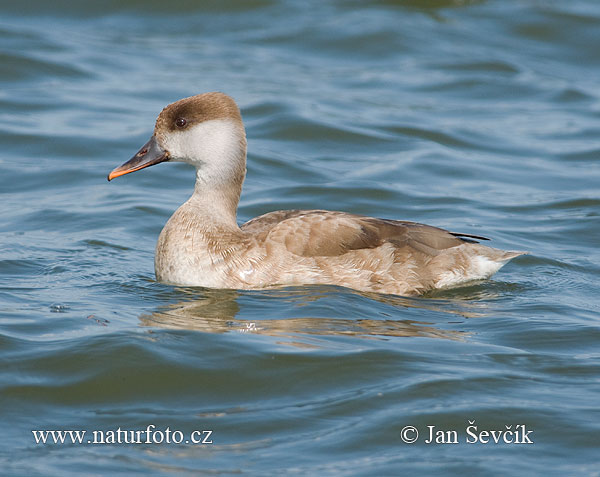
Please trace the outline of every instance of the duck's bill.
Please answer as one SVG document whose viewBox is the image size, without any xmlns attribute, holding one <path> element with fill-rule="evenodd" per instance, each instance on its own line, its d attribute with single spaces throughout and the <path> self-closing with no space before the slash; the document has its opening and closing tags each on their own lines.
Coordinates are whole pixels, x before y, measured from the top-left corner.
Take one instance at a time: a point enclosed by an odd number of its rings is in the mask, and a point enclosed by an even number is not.
<svg viewBox="0 0 600 477">
<path fill-rule="evenodd" d="M 169 160 L 169 154 L 159 146 L 154 136 L 128 161 L 114 169 L 108 176 L 108 181 L 120 176 Z"/>
</svg>

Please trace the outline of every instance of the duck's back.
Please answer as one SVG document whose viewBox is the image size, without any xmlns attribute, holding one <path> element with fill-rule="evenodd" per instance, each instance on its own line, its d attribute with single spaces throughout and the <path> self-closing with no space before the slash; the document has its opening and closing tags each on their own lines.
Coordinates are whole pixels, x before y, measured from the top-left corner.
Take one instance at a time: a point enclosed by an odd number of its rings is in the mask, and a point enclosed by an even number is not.
<svg viewBox="0 0 600 477">
<path fill-rule="evenodd" d="M 482 237 L 452 233 L 443 229 L 417 223 L 373 218 L 339 212 L 319 210 L 289 210 L 269 213 L 251 220 L 240 227 L 247 236 L 254 238 L 253 243 L 265 249 L 264 261 L 277 263 L 276 269 L 281 276 L 276 281 L 280 284 L 303 284 L 314 283 L 339 285 L 367 291 L 408 295 L 422 293 L 432 289 L 451 286 L 467 281 L 487 278 L 497 271 L 501 266 L 521 252 L 507 252 L 483 246 L 474 239 L 487 240 Z"/>
</svg>

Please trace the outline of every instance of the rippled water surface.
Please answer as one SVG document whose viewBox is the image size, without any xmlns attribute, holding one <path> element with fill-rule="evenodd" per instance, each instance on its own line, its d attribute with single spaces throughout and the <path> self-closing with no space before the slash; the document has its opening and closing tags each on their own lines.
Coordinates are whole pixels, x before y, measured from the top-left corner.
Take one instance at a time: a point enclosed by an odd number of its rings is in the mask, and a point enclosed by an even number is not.
<svg viewBox="0 0 600 477">
<path fill-rule="evenodd" d="M 362 475 L 599 475 L 600 332 L 598 286 L 600 279 L 600 4 L 594 0 L 552 1 L 455 0 L 299 1 L 146 2 L 129 0 L 116 2 L 3 2 L 0 8 L 0 417 L 0 457 L 3 475 L 243 474 Z M 183 164 L 163 164 L 107 184 L 106 173 L 132 156 L 151 134 L 155 118 L 164 104 L 212 89 L 232 94 L 242 109 L 249 141 L 248 173 L 239 210 L 239 221 L 280 208 L 329 208 L 396 219 L 415 220 L 461 232 L 490 236 L 497 248 L 531 251 L 507 265 L 490 281 L 416 298 L 370 295 L 333 287 L 305 287 L 253 292 L 169 287 L 154 281 L 153 260 L 155 241 L 168 216 L 192 193 L 193 171 Z M 90 443 L 93 431 L 143 430 L 180 431 L 188 441 L 193 431 L 211 430 L 211 444 Z M 533 444 L 469 443 L 469 421 L 481 431 L 526 429 Z M 31 430 L 86 430 L 84 444 L 36 443 Z M 445 431 L 428 444 L 429 426 Z"/>
</svg>

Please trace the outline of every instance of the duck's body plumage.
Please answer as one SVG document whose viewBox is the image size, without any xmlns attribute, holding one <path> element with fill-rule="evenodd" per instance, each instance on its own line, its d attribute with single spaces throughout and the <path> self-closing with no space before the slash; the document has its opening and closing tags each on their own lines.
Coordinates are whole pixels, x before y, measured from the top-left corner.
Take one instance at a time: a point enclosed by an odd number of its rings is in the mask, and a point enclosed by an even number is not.
<svg viewBox="0 0 600 477">
<path fill-rule="evenodd" d="M 238 227 L 236 220 L 237 206 L 245 173 L 246 148 L 245 135 L 239 112 L 232 99 L 220 93 L 208 93 L 179 101 L 168 106 L 159 116 L 153 137 L 132 160 L 112 172 L 108 179 L 166 160 L 180 160 L 196 165 L 197 177 L 194 194 L 171 217 L 160 234 L 155 254 L 155 270 L 158 281 L 179 285 L 221 288 L 250 289 L 309 284 L 326 284 L 343 286 L 363 291 L 404 295 L 413 295 L 489 277 L 508 261 L 524 252 L 508 252 L 484 246 L 474 241 L 485 238 L 454 233 L 419 223 L 374 218 L 341 212 L 321 210 L 294 210 L 269 212 Z"/>
</svg>

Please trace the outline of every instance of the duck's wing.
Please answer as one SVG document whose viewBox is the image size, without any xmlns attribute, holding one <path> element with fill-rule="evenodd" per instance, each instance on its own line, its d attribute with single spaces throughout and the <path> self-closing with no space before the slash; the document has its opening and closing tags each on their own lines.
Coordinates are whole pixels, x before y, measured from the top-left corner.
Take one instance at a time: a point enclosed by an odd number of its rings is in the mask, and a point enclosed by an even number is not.
<svg viewBox="0 0 600 477">
<path fill-rule="evenodd" d="M 281 210 L 267 213 L 263 215 L 256 217 L 241 225 L 241 229 L 250 234 L 257 235 L 272 228 L 284 220 L 293 217 L 309 212 L 310 211 L 296 210 Z"/>
<path fill-rule="evenodd" d="M 266 244 L 284 245 L 289 252 L 305 257 L 328 256 L 338 256 L 354 250 L 376 248 L 387 242 L 399 248 L 408 247 L 431 256 L 438 255 L 441 251 L 483 238 L 482 237 L 451 233 L 443 229 L 417 223 L 374 218 L 339 212 L 319 210 L 294 210 L 273 212 L 256 218 L 243 225 L 242 230 L 257 237 Z"/>
</svg>

